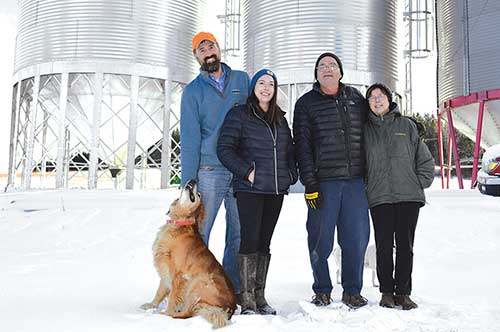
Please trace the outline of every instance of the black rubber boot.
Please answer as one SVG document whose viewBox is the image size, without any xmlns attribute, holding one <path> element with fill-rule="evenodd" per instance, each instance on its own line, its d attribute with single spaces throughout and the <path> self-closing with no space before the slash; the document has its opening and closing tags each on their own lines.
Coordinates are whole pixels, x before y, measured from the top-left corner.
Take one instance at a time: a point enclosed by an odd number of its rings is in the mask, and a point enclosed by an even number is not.
<svg viewBox="0 0 500 332">
<path fill-rule="evenodd" d="M 256 273 L 257 265 L 257 253 L 247 255 L 239 254 L 237 258 L 238 262 L 240 282 L 241 312 L 242 315 L 256 314 L 257 311 L 254 292 L 255 292 Z"/>
<path fill-rule="evenodd" d="M 265 298 L 265 289 L 267 276 L 271 255 L 267 254 L 258 253 L 257 260 L 256 280 L 255 293 L 255 300 L 258 313 L 262 315 L 276 315 L 276 310 L 270 306 L 267 302 Z"/>
</svg>

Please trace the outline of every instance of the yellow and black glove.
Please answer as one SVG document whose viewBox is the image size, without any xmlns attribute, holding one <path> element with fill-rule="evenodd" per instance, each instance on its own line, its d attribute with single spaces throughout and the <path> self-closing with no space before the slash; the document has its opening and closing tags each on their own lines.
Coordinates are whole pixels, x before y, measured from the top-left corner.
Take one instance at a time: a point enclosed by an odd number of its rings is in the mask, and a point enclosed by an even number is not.
<svg viewBox="0 0 500 332">
<path fill-rule="evenodd" d="M 306 201 L 308 205 L 311 209 L 317 209 L 321 208 L 321 195 L 318 187 L 306 187 L 305 196 Z"/>
</svg>

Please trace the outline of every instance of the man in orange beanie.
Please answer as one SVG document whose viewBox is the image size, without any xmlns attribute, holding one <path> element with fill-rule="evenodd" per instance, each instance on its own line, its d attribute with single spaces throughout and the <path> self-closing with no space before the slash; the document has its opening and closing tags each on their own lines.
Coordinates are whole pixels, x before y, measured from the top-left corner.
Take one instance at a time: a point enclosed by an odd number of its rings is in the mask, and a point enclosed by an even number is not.
<svg viewBox="0 0 500 332">
<path fill-rule="evenodd" d="M 236 293 L 239 294 L 239 282 L 237 262 L 240 240 L 240 226 L 236 203 L 232 189 L 232 173 L 227 170 L 218 159 L 216 149 L 220 129 L 227 113 L 234 105 L 245 104 L 248 92 L 249 78 L 245 72 L 233 70 L 221 60 L 221 52 L 217 41 L 214 35 L 208 32 L 199 32 L 192 40 L 192 51 L 200 66 L 200 74 L 184 88 L 181 103 L 181 160 L 182 176 L 181 185 L 184 186 L 191 178 L 198 182 L 198 188 L 207 213 L 202 223 L 201 235 L 208 246 L 210 233 L 220 207 L 223 201 L 226 212 L 226 234 L 223 267 L 234 284 Z"/>
</svg>

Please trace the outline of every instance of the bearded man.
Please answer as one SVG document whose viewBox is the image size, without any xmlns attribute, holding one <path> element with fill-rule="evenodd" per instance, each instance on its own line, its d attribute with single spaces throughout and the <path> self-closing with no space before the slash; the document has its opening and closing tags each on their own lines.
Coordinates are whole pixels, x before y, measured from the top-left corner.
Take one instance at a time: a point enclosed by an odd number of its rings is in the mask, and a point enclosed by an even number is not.
<svg viewBox="0 0 500 332">
<path fill-rule="evenodd" d="M 196 180 L 203 204 L 206 210 L 206 216 L 202 223 L 201 235 L 208 247 L 210 233 L 223 200 L 225 208 L 226 232 L 224 256 L 222 264 L 226 272 L 232 281 L 237 295 L 239 294 L 239 282 L 237 260 L 240 242 L 240 227 L 236 202 L 232 189 L 232 173 L 226 169 L 218 159 L 216 150 L 220 129 L 228 111 L 236 105 L 245 104 L 248 95 L 249 77 L 245 72 L 233 70 L 226 64 L 221 62 L 221 52 L 217 41 L 213 34 L 206 32 L 199 32 L 192 40 L 192 51 L 200 66 L 200 74 L 184 88 L 181 101 L 181 118 L 180 122 L 182 187 L 191 179 Z"/>
</svg>

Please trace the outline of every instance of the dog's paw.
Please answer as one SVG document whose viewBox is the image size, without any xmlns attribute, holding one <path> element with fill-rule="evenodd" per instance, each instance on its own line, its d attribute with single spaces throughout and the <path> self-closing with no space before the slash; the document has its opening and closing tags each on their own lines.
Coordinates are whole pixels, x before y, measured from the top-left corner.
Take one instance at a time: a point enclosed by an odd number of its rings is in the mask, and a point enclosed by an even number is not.
<svg viewBox="0 0 500 332">
<path fill-rule="evenodd" d="M 174 308 L 174 312 L 177 313 L 179 313 L 183 311 L 184 309 L 184 302 L 177 302 Z"/>
<path fill-rule="evenodd" d="M 152 303 L 145 303 L 140 306 L 140 309 L 147 311 L 148 310 L 156 309 L 158 307 Z"/>
</svg>

